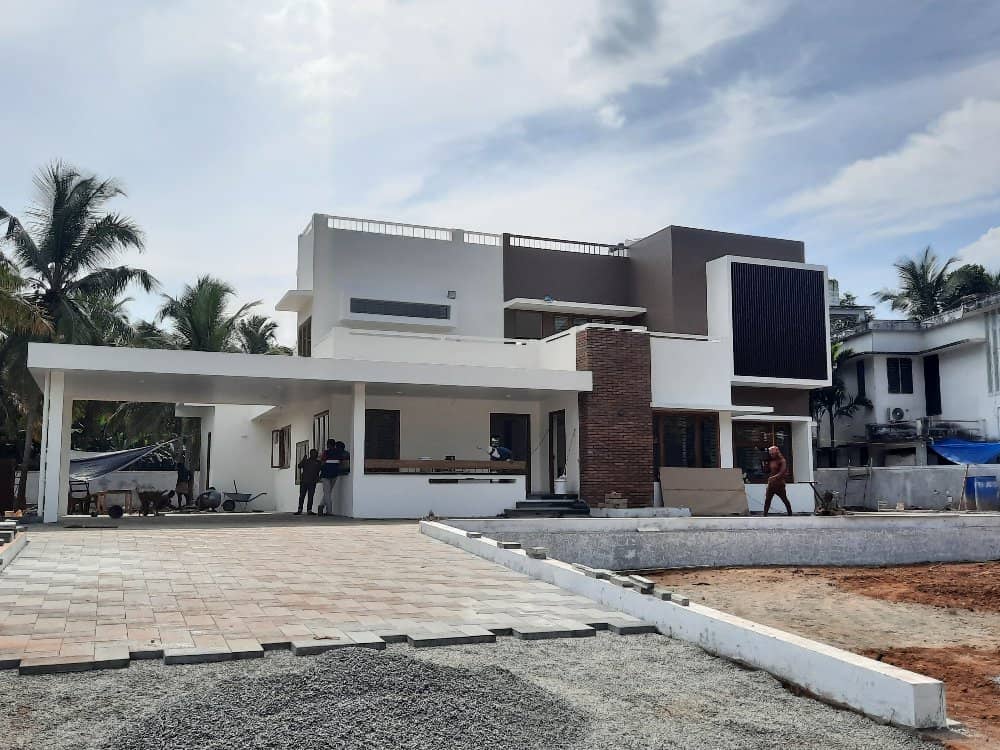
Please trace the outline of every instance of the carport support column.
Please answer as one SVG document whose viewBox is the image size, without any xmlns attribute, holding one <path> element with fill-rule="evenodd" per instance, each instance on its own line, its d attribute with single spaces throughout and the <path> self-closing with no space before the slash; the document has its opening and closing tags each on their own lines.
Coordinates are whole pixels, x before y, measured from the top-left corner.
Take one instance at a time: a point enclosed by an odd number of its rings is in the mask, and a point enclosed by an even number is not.
<svg viewBox="0 0 1000 750">
<path fill-rule="evenodd" d="M 42 449 L 40 457 L 39 486 L 38 492 L 41 518 L 46 523 L 54 523 L 67 511 L 69 483 L 70 433 L 72 414 L 72 399 L 68 398 L 65 389 L 65 374 L 61 371 L 50 371 L 46 376 L 43 390 Z"/>
<path fill-rule="evenodd" d="M 350 452 L 351 456 L 350 485 L 350 498 L 349 505 L 344 510 L 344 514 L 350 516 L 364 515 L 364 456 L 366 417 L 366 383 L 353 383 L 352 422 Z"/>
</svg>

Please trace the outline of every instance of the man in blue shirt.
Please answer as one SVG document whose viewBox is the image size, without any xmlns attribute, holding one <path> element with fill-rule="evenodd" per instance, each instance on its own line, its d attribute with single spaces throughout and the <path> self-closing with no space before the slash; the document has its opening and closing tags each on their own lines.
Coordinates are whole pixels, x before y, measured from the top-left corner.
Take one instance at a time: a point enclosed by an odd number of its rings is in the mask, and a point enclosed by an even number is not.
<svg viewBox="0 0 1000 750">
<path fill-rule="evenodd" d="M 333 514 L 333 490 L 337 479 L 341 473 L 341 465 L 342 455 L 337 446 L 337 441 L 331 438 L 327 440 L 327 444 L 321 458 L 320 479 L 323 489 L 322 499 L 318 509 L 318 515 Z"/>
</svg>

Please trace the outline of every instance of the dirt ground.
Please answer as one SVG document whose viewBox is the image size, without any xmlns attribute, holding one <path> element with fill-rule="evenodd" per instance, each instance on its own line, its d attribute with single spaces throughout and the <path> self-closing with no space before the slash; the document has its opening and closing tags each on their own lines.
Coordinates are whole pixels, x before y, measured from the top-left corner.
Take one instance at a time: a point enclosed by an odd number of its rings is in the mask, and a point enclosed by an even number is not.
<svg viewBox="0 0 1000 750">
<path fill-rule="evenodd" d="M 945 682 L 949 717 L 965 722 L 973 732 L 971 739 L 948 743 L 955 750 L 1000 749 L 1000 563 L 941 564 L 883 568 L 753 568 L 667 571 L 649 577 L 706 605 L 938 678 Z"/>
</svg>

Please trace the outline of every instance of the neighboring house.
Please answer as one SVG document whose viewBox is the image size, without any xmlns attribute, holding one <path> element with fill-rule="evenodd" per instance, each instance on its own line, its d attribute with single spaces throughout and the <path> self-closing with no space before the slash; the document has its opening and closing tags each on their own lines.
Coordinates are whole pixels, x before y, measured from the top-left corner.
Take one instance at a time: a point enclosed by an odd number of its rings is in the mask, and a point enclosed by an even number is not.
<svg viewBox="0 0 1000 750">
<path fill-rule="evenodd" d="M 921 321 L 897 320 L 867 320 L 833 337 L 854 353 L 838 370 L 849 393 L 865 395 L 872 403 L 871 409 L 859 409 L 853 418 L 837 420 L 838 465 L 860 465 L 871 461 L 872 465 L 921 465 L 939 462 L 934 452 L 928 450 L 929 441 L 939 437 L 958 437 L 971 440 L 1000 439 L 1000 294 L 968 302 L 964 306 Z M 820 446 L 828 446 L 828 436 L 820 429 Z"/>
<path fill-rule="evenodd" d="M 295 464 L 304 452 L 334 437 L 346 443 L 354 465 L 338 486 L 335 510 L 342 515 L 369 518 L 439 515 L 493 516 L 532 494 L 552 492 L 558 485 L 592 503 L 619 492 L 635 507 L 653 504 L 659 466 L 743 468 L 752 507 L 760 507 L 764 491 L 763 451 L 776 443 L 790 459 L 792 500 L 798 510 L 812 510 L 812 452 L 808 389 L 830 384 L 825 268 L 805 264 L 803 243 L 671 226 L 630 245 L 612 245 L 371 221 L 315 214 L 299 236 L 296 287 L 285 294 L 277 308 L 298 314 L 297 357 L 31 344 L 28 364 L 46 395 L 43 495 L 46 521 L 64 514 L 69 413 L 73 399 L 178 401 L 178 414 L 202 417 L 202 479 L 204 486 L 269 493 L 263 506 L 288 511 L 296 505 Z M 490 434 L 499 435 L 516 462 L 508 465 L 486 462 Z"/>
</svg>

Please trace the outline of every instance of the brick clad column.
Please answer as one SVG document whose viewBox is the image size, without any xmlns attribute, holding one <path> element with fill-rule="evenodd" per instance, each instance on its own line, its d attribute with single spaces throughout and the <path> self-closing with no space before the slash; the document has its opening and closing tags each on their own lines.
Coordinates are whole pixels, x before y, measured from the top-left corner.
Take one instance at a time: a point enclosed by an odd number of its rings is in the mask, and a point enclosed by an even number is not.
<svg viewBox="0 0 1000 750">
<path fill-rule="evenodd" d="M 631 508 L 652 505 L 653 459 L 650 347 L 648 334 L 641 332 L 587 327 L 577 333 L 577 369 L 592 371 L 593 391 L 579 394 L 580 497 L 590 503 L 603 502 L 606 492 L 617 491 L 628 499 Z"/>
</svg>

